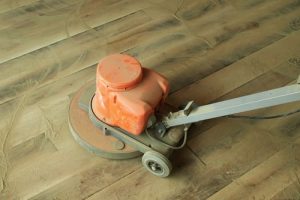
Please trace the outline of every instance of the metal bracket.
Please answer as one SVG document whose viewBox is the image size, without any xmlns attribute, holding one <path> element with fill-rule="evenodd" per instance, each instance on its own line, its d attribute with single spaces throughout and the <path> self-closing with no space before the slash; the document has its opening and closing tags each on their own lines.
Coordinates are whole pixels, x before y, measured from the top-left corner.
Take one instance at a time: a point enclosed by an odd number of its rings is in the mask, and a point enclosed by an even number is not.
<svg viewBox="0 0 300 200">
<path fill-rule="evenodd" d="M 194 101 L 189 101 L 183 110 L 183 114 L 186 116 L 188 116 L 192 110 L 193 109 Z"/>
<path fill-rule="evenodd" d="M 186 124 L 197 122 L 205 120 L 224 116 L 247 111 L 263 108 L 269 107 L 300 100 L 300 84 L 291 85 L 279 88 L 258 93 L 237 98 L 215 103 L 210 104 L 202 106 L 192 107 L 192 103 L 190 101 L 185 109 L 174 113 L 169 117 L 163 117 L 162 122 L 167 129 L 171 127 Z"/>
<path fill-rule="evenodd" d="M 166 132 L 166 128 L 163 123 L 156 123 L 154 127 L 155 127 L 156 132 L 158 133 L 160 137 L 164 137 Z"/>
</svg>

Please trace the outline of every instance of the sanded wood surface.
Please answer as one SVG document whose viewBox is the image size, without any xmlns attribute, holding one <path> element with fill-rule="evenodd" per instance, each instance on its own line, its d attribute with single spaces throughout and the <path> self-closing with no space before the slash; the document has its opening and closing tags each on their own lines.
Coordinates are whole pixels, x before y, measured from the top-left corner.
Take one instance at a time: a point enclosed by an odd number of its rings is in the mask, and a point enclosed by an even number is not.
<svg viewBox="0 0 300 200">
<path fill-rule="evenodd" d="M 82 149 L 74 140 L 69 132 L 67 120 L 70 98 L 84 83 L 95 79 L 96 64 L 104 56 L 111 53 L 126 53 L 137 57 L 145 67 L 151 68 L 161 73 L 169 79 L 171 86 L 171 93 L 167 102 L 176 106 L 191 100 L 204 104 L 241 96 L 294 83 L 300 72 L 300 0 L 294 0 L 85 0 L 2 0 L 0 4 L 0 186 L 0 199 L 86 199 L 90 200 L 151 199 L 196 199 L 252 199 L 295 200 L 300 198 L 300 114 L 283 118 L 261 121 L 221 118 L 194 124 L 190 131 L 189 139 L 186 147 L 175 152 L 171 159 L 174 167 L 173 172 L 170 177 L 164 179 L 153 176 L 142 167 L 141 158 L 119 161 L 100 158 Z M 250 115 L 271 115 L 291 111 L 300 108 L 300 101 L 267 109 L 263 109 L 246 113 Z"/>
</svg>

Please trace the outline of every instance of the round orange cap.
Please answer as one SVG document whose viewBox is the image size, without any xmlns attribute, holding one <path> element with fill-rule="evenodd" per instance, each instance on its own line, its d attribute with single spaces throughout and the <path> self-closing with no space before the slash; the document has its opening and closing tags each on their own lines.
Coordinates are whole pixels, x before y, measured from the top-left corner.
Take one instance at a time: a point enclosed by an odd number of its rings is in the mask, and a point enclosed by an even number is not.
<svg viewBox="0 0 300 200">
<path fill-rule="evenodd" d="M 142 68 L 140 63 L 135 58 L 128 55 L 120 54 L 114 54 L 106 57 L 101 60 L 98 65 L 97 72 L 97 78 L 98 78 L 102 81 L 109 87 L 113 88 L 114 89 L 124 89 L 132 87 L 136 85 L 142 78 Z"/>
</svg>

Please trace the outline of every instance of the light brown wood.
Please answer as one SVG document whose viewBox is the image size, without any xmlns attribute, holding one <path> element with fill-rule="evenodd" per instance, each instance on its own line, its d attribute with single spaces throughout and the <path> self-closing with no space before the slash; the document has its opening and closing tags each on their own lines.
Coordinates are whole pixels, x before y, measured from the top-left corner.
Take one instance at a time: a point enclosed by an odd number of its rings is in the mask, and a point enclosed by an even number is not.
<svg viewBox="0 0 300 200">
<path fill-rule="evenodd" d="M 38 1 L 36 0 L 2 0 L 0 3 L 0 13 L 4 12 L 8 12 L 9 11 L 20 7 L 25 6 L 29 4 Z"/>
<path fill-rule="evenodd" d="M 300 28 L 299 21 L 300 3 L 296 0 L 257 0 L 253 1 L 235 0 L 231 1 L 207 0 L 196 1 L 192 0 L 124 0 L 120 1 L 114 0 L 51 0 L 47 1 L 27 0 L 1 1 L 0 7 L 0 199 L 156 199 L 300 199 L 300 185 L 299 140 L 300 128 L 299 114 L 284 118 L 262 121 L 220 118 L 197 123 L 191 128 L 188 142 L 184 149 L 176 151 L 171 158 L 174 168 L 170 177 L 164 179 L 153 176 L 142 167 L 140 158 L 121 161 L 116 161 L 99 158 L 81 148 L 70 135 L 67 120 L 70 99 L 77 90 L 88 81 L 95 79 L 96 64 L 105 55 L 118 52 L 128 53 L 138 58 L 145 67 L 151 68 L 161 73 L 169 79 L 171 86 L 171 93 L 167 101 L 176 106 L 192 99 L 201 104 L 228 99 L 293 83 L 300 73 Z M 299 109 L 300 102 L 244 113 L 248 115 L 271 115 Z"/>
</svg>

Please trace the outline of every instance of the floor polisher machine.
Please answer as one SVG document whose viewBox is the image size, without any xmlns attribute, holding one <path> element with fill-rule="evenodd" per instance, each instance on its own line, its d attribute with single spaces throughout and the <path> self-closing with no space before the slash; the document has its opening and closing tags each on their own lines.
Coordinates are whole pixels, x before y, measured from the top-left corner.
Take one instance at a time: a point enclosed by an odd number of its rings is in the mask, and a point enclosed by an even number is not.
<svg viewBox="0 0 300 200">
<path fill-rule="evenodd" d="M 192 123 L 214 118 L 231 115 L 237 113 L 268 107 L 300 100 L 300 85 L 299 83 L 263 92 L 237 98 L 207 105 L 198 106 L 192 101 L 188 102 L 181 110 L 175 110 L 170 106 L 165 103 L 169 90 L 168 80 L 161 75 L 150 69 L 142 67 L 139 61 L 133 57 L 123 54 L 113 54 L 102 59 L 97 66 L 96 78 L 96 82 L 91 82 L 83 86 L 73 97 L 70 103 L 69 112 L 69 125 L 72 135 L 79 144 L 91 152 L 102 157 L 112 159 L 129 159 L 143 154 L 142 159 L 142 163 L 145 168 L 153 174 L 160 177 L 167 177 L 173 168 L 169 159 L 174 149 L 180 149 L 185 145 L 187 138 L 187 133 L 189 128 Z"/>
</svg>

